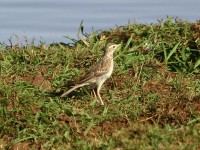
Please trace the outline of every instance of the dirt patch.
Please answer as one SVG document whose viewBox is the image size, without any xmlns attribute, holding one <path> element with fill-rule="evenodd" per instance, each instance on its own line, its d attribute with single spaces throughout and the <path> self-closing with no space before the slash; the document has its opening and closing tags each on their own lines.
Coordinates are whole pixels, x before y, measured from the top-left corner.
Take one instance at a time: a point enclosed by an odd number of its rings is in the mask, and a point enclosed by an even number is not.
<svg viewBox="0 0 200 150">
<path fill-rule="evenodd" d="M 189 111 L 189 104 L 186 102 L 181 104 L 176 103 L 170 104 L 166 104 L 162 105 L 158 104 L 159 106 L 156 107 L 157 111 L 156 113 L 150 113 L 146 116 L 151 119 L 148 119 L 148 121 L 160 124 L 161 125 L 169 124 L 174 125 L 181 125 L 187 123 L 191 117 L 191 113 Z"/>
<path fill-rule="evenodd" d="M 62 114 L 57 114 L 56 117 L 59 121 L 63 121 L 68 123 L 73 121 L 73 118 L 69 116 Z"/>
<path fill-rule="evenodd" d="M 40 107 L 36 105 L 32 105 L 31 108 L 32 112 L 35 114 L 41 111 L 41 108 Z"/>
<path fill-rule="evenodd" d="M 29 74 L 27 73 L 23 75 L 23 80 L 27 81 L 31 84 L 37 87 L 47 90 L 52 90 L 52 87 L 50 81 L 43 76 L 41 72 L 36 73 L 38 74 Z"/>
<path fill-rule="evenodd" d="M 15 145 L 14 146 L 13 148 L 12 146 L 12 150 L 30 150 L 30 143 L 28 142 L 23 142 L 19 143 Z"/>
<path fill-rule="evenodd" d="M 190 88 L 194 86 L 192 82 L 189 82 L 187 78 L 185 78 L 179 74 L 177 73 L 165 71 L 167 70 L 163 67 L 158 67 L 154 69 L 154 72 L 156 72 L 161 76 L 159 77 L 153 77 L 142 86 L 143 93 L 145 93 L 142 100 L 146 106 L 148 102 L 147 96 L 152 94 L 156 94 L 157 96 L 157 100 L 152 103 L 154 104 L 147 106 L 147 110 L 139 116 L 139 121 L 144 122 L 149 122 L 153 124 L 157 124 L 157 123 L 161 125 L 169 124 L 174 125 L 182 125 L 187 124 L 189 120 L 193 118 L 195 114 L 200 114 L 200 96 L 196 95 L 197 93 L 192 92 L 191 93 Z"/>
<path fill-rule="evenodd" d="M 55 115 L 58 120 L 59 120 L 61 124 L 63 124 L 67 123 L 70 127 L 71 130 L 74 135 L 77 135 L 82 136 L 82 132 L 83 132 L 81 125 L 80 126 L 78 122 L 80 121 L 80 120 L 73 116 L 69 116 L 64 114 L 59 114 Z"/>
<path fill-rule="evenodd" d="M 190 100 L 190 99 L 182 97 L 178 98 L 172 98 L 166 96 L 168 96 L 170 95 L 165 95 L 167 98 L 163 99 L 161 97 L 160 101 L 156 102 L 154 105 L 147 109 L 147 111 L 140 116 L 139 119 L 142 122 L 149 122 L 155 124 L 166 125 L 164 124 L 178 125 L 178 126 L 187 124 L 189 120 L 191 120 L 194 116 L 199 115 L 200 115 L 200 100 L 198 96 Z"/>
<path fill-rule="evenodd" d="M 117 132 L 119 129 L 128 127 L 129 126 L 128 121 L 124 119 L 125 120 L 121 119 L 110 119 L 112 120 L 107 120 L 105 121 L 101 124 L 97 126 L 95 126 L 92 130 L 91 128 L 90 134 L 91 132 L 94 136 L 95 133 L 102 133 L 106 135 L 110 136 Z"/>
</svg>

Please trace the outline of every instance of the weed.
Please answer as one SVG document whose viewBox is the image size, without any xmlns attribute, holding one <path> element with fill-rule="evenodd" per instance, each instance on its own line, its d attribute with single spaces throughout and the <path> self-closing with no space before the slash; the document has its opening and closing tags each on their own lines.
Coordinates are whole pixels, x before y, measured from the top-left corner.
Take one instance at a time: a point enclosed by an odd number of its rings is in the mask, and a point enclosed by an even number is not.
<svg viewBox="0 0 200 150">
<path fill-rule="evenodd" d="M 200 113 L 200 79 L 200 49 L 200 34 L 199 22 L 194 23 L 190 23 L 183 21 L 175 21 L 171 18 L 168 19 L 151 25 L 143 24 L 130 24 L 103 32 L 99 34 L 95 33 L 90 35 L 86 34 L 89 45 L 85 46 L 84 41 L 76 41 L 71 45 L 62 43 L 52 44 L 49 46 L 35 46 L 33 42 L 24 46 L 21 44 L 8 46 L 1 43 L 0 59 L 0 149 L 95 149 L 200 149 L 199 139 L 200 129 L 199 123 Z M 64 99 L 59 97 L 62 91 L 70 87 L 84 72 L 83 68 L 87 68 L 99 58 L 106 43 L 113 42 L 122 43 L 122 48 L 115 54 L 115 67 L 113 75 L 106 83 L 102 91 L 103 98 L 106 103 L 106 107 L 100 107 L 98 101 L 92 94 L 90 87 L 85 87 L 76 91 Z"/>
</svg>

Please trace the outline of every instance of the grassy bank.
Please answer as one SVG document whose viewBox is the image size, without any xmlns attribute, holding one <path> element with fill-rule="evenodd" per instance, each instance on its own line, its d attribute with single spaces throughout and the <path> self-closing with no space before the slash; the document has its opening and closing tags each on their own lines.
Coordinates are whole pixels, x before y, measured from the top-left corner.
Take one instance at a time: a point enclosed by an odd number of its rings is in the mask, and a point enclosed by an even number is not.
<svg viewBox="0 0 200 150">
<path fill-rule="evenodd" d="M 180 20 L 175 21 L 170 19 L 153 24 L 131 24 L 88 36 L 87 41 L 90 45 L 86 46 L 82 41 L 78 41 L 71 46 L 64 44 L 53 44 L 45 48 L 45 46 L 36 46 L 33 44 L 9 46 L 1 44 L 0 61 L 0 149 L 41 149 L 81 149 L 196 149 L 200 149 L 200 22 L 190 23 Z M 115 68 L 112 77 L 107 81 L 102 89 L 101 93 L 106 106 L 102 107 L 94 97 L 91 91 L 91 87 L 85 87 L 75 91 L 65 99 L 59 97 L 63 90 L 67 89 L 77 81 L 89 66 L 101 57 L 103 50 L 107 42 L 122 43 L 121 49 L 115 53 Z"/>
</svg>

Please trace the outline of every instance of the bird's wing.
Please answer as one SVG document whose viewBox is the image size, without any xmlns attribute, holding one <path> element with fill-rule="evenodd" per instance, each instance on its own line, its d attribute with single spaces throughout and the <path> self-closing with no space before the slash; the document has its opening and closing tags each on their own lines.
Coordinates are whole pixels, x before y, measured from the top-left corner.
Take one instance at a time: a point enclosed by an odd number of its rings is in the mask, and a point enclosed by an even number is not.
<svg viewBox="0 0 200 150">
<path fill-rule="evenodd" d="M 103 59 L 98 67 L 98 69 L 97 67 L 94 71 L 96 77 L 99 77 L 109 72 L 111 65 L 112 61 L 113 60 L 109 58 L 107 59 Z"/>
<path fill-rule="evenodd" d="M 95 77 L 99 77 L 107 73 L 108 72 L 109 72 L 110 65 L 112 60 L 110 59 L 103 59 L 94 65 L 92 67 L 88 73 L 81 79 L 83 80 L 80 80 L 80 83 L 86 82 L 91 80 L 91 79 Z"/>
</svg>

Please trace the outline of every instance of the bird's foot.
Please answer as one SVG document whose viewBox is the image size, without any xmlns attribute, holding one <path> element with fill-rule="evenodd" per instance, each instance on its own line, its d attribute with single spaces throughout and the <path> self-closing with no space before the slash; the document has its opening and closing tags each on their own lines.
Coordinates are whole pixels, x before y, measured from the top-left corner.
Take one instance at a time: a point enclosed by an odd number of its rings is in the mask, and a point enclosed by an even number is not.
<svg viewBox="0 0 200 150">
<path fill-rule="evenodd" d="M 104 102 L 101 102 L 101 106 L 104 106 L 105 105 Z"/>
</svg>

